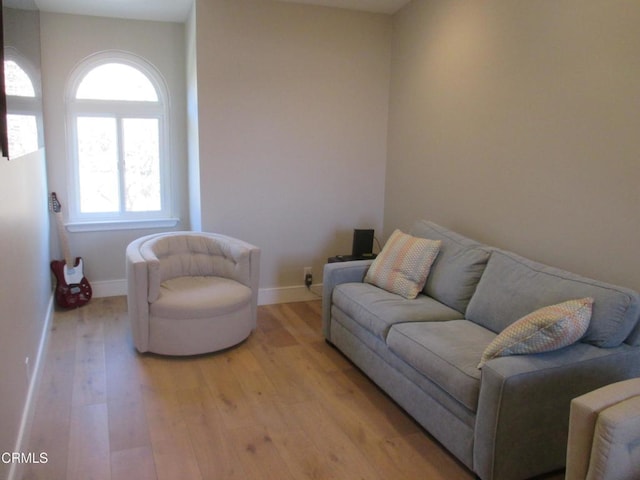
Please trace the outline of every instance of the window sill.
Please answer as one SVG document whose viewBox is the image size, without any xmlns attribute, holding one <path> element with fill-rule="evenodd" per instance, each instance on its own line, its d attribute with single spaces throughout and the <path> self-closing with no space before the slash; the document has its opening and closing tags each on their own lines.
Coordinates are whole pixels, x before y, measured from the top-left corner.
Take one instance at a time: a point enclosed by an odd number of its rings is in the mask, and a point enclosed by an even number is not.
<svg viewBox="0 0 640 480">
<path fill-rule="evenodd" d="M 65 224 L 66 230 L 70 232 L 83 232 L 108 231 L 142 229 L 161 228 L 169 228 L 174 227 L 181 221 L 177 218 L 160 218 L 162 219 L 142 220 L 129 220 L 107 221 L 81 222 L 71 222 Z"/>
</svg>

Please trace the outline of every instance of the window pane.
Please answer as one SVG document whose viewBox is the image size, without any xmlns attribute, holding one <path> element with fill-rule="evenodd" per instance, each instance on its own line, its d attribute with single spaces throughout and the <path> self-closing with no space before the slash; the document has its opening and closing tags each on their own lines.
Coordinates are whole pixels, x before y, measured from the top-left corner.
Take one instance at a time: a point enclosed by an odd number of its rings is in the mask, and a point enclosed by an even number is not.
<svg viewBox="0 0 640 480">
<path fill-rule="evenodd" d="M 161 211 L 160 178 L 159 139 L 159 123 L 157 119 L 123 119 L 123 142 L 125 162 L 125 202 L 127 211 Z"/>
<path fill-rule="evenodd" d="M 80 201 L 80 211 L 84 213 L 119 212 L 119 194 L 117 138 L 117 126 L 115 118 L 79 117 L 77 121 L 79 173 Z"/>
<path fill-rule="evenodd" d="M 12 96 L 35 97 L 35 92 L 32 81 L 26 73 L 16 62 L 10 60 L 4 61 L 5 86 L 6 94 Z"/>
<path fill-rule="evenodd" d="M 7 120 L 9 143 L 9 151 L 12 157 L 18 157 L 27 153 L 38 150 L 38 134 L 37 123 L 35 115 L 25 115 L 7 114 Z"/>
<path fill-rule="evenodd" d="M 148 101 L 157 102 L 158 98 L 156 90 L 145 74 L 133 67 L 118 63 L 110 63 L 96 67 L 85 76 L 81 82 L 76 93 L 76 98 L 81 99 L 110 100 L 137 101 Z"/>
</svg>

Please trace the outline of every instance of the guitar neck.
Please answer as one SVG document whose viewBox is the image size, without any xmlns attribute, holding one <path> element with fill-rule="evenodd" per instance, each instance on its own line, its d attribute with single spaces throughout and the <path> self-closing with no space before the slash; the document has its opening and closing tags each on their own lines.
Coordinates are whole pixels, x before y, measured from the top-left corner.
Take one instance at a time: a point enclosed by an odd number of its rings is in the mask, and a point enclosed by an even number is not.
<svg viewBox="0 0 640 480">
<path fill-rule="evenodd" d="M 68 268 L 73 268 L 75 264 L 75 259 L 72 257 L 64 224 L 63 217 L 61 212 L 55 212 L 58 233 L 65 262 Z"/>
</svg>

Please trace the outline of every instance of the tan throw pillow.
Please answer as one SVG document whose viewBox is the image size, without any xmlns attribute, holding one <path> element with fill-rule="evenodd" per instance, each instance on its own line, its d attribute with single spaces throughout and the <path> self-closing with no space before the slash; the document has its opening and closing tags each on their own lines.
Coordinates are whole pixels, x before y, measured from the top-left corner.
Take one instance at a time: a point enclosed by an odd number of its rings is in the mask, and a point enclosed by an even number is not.
<svg viewBox="0 0 640 480">
<path fill-rule="evenodd" d="M 402 296 L 408 299 L 414 299 L 423 288 L 432 264 L 438 253 L 441 244 L 441 240 L 431 240 L 412 236 L 404 233 L 399 230 L 395 230 L 379 254 L 370 267 L 363 281 L 370 283 L 388 291 Z"/>
<path fill-rule="evenodd" d="M 589 297 L 581 299 L 572 300 L 539 309 L 521 318 L 503 330 L 488 346 L 485 350 L 478 366 L 479 369 L 490 359 L 506 355 L 537 353 L 555 350 L 570 345 L 578 340 L 585 334 L 591 318 L 593 299 Z"/>
</svg>

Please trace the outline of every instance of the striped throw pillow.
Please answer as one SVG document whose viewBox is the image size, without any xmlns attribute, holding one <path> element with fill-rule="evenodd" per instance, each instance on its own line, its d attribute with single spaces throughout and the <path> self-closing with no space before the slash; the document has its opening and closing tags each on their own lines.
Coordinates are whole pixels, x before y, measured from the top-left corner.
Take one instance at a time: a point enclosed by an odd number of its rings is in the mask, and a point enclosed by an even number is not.
<svg viewBox="0 0 640 480">
<path fill-rule="evenodd" d="M 412 236 L 404 233 L 399 230 L 395 230 L 379 254 L 370 267 L 365 277 L 364 281 L 396 294 L 400 295 L 408 299 L 414 299 L 423 288 L 432 264 L 438 253 L 441 244 L 441 240 L 431 240 Z"/>
<path fill-rule="evenodd" d="M 588 297 L 583 299 L 572 300 L 539 309 L 521 318 L 504 329 L 488 346 L 483 353 L 481 360 L 478 366 L 479 369 L 490 359 L 502 356 L 545 352 L 559 349 L 572 344 L 577 341 L 585 334 L 590 322 L 592 312 L 593 298 Z"/>
</svg>

